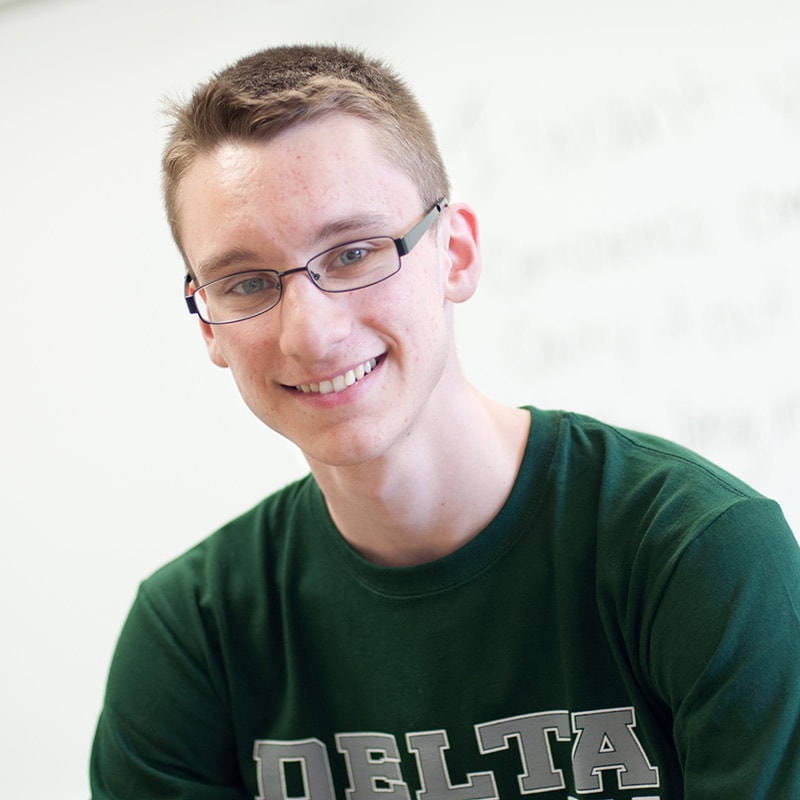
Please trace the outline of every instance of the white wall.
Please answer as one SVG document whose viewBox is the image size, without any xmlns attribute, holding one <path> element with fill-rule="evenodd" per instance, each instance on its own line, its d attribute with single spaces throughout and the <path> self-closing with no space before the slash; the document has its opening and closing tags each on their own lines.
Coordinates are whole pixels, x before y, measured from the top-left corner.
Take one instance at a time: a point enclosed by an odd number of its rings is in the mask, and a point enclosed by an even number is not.
<svg viewBox="0 0 800 800">
<path fill-rule="evenodd" d="M 459 199 L 472 201 L 483 221 L 486 270 L 482 293 L 459 314 L 464 366 L 477 384 L 510 402 L 571 408 L 665 435 L 701 450 L 782 503 L 795 531 L 800 531 L 800 380 L 796 363 L 800 333 L 800 82 L 800 5 L 794 0 L 673 0 L 657 4 L 631 0 L 494 0 L 479 7 L 459 1 L 293 0 L 32 0 L 0 8 L 0 228 L 0 324 L 2 328 L 2 552 L 0 556 L 0 624 L 3 630 L 0 797 L 18 799 L 87 797 L 86 760 L 115 638 L 140 578 L 305 468 L 291 447 L 260 427 L 240 403 L 228 375 L 210 365 L 181 301 L 181 267 L 162 219 L 158 185 L 162 94 L 179 94 L 240 55 L 275 42 L 334 41 L 358 44 L 393 61 L 417 88 L 441 136 Z"/>
</svg>

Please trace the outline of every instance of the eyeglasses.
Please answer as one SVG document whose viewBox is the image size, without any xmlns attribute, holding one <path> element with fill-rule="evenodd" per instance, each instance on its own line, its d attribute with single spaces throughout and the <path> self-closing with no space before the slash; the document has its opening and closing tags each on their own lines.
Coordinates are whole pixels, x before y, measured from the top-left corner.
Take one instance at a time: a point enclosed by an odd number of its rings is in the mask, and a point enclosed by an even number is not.
<svg viewBox="0 0 800 800">
<path fill-rule="evenodd" d="M 189 292 L 189 285 L 194 279 L 188 273 L 185 279 L 186 301 L 189 312 L 209 324 L 225 324 L 245 320 L 267 312 L 278 304 L 282 296 L 284 276 L 305 271 L 318 289 L 328 293 L 348 292 L 377 284 L 397 273 L 401 267 L 401 258 L 412 250 L 447 205 L 446 199 L 442 198 L 401 238 L 392 238 L 388 236 L 374 237 L 343 243 L 316 255 L 303 266 L 280 272 L 268 269 L 239 272 L 206 283 Z"/>
</svg>

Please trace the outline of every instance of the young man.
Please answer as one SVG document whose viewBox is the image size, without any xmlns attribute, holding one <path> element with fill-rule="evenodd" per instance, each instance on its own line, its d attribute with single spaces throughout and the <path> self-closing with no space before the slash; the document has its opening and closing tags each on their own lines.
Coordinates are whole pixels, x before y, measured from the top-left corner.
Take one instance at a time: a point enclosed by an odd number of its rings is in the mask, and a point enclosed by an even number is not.
<svg viewBox="0 0 800 800">
<path fill-rule="evenodd" d="M 230 368 L 243 398 L 260 420 L 301 447 L 312 471 L 144 581 L 119 641 L 92 755 L 93 798 L 321 800 L 485 800 L 533 795 L 544 798 L 800 798 L 800 551 L 777 506 L 718 468 L 670 443 L 571 414 L 503 407 L 478 392 L 464 379 L 454 352 L 452 310 L 476 290 L 480 267 L 476 219 L 468 205 L 448 201 L 449 186 L 429 125 L 407 88 L 385 67 L 345 48 L 276 48 L 244 59 L 207 83 L 177 115 L 164 160 L 166 204 L 173 234 L 187 264 L 186 295 L 214 364 Z"/>
</svg>

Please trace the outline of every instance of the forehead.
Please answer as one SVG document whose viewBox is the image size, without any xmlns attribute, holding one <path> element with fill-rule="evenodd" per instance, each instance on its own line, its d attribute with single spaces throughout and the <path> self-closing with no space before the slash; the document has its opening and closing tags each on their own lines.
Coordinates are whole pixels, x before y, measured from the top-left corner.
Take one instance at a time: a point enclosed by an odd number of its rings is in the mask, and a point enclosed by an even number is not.
<svg viewBox="0 0 800 800">
<path fill-rule="evenodd" d="M 370 218 L 387 226 L 420 213 L 421 201 L 418 190 L 407 174 L 391 163 L 380 144 L 379 136 L 369 123 L 353 116 L 338 114 L 300 124 L 265 142 L 254 140 L 225 142 L 210 152 L 198 156 L 183 178 L 178 203 L 178 223 L 183 249 L 191 263 L 210 247 L 252 247 L 252 240 L 260 237 L 281 248 L 288 241 L 302 248 L 319 244 L 320 231 L 347 228 L 348 220 Z"/>
<path fill-rule="evenodd" d="M 359 194 L 368 205 L 382 193 L 407 190 L 410 179 L 387 157 L 378 132 L 368 122 L 352 116 L 339 114 L 299 124 L 268 140 L 226 141 L 210 152 L 199 155 L 184 177 L 181 195 L 181 212 L 187 211 L 190 204 L 213 194 L 224 200 L 257 199 L 261 202 L 271 201 L 278 209 L 300 199 L 313 206 L 338 201 L 344 196 Z"/>
</svg>

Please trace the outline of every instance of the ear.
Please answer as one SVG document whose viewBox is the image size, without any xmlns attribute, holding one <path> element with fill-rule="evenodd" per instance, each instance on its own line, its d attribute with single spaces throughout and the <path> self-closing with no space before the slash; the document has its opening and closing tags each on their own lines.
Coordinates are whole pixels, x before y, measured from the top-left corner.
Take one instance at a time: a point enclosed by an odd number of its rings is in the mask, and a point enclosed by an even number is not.
<svg viewBox="0 0 800 800">
<path fill-rule="evenodd" d="M 448 206 L 440 234 L 446 239 L 443 243 L 449 258 L 449 263 L 445 277 L 445 290 L 447 299 L 454 303 L 460 303 L 469 299 L 476 291 L 481 271 L 481 258 L 477 218 L 472 208 L 464 203 L 456 203 Z"/>
<path fill-rule="evenodd" d="M 214 364 L 222 368 L 226 368 L 229 366 L 227 361 L 223 355 L 220 348 L 212 326 L 200 320 L 200 327 L 202 335 L 205 341 L 208 353 L 211 360 Z"/>
</svg>

